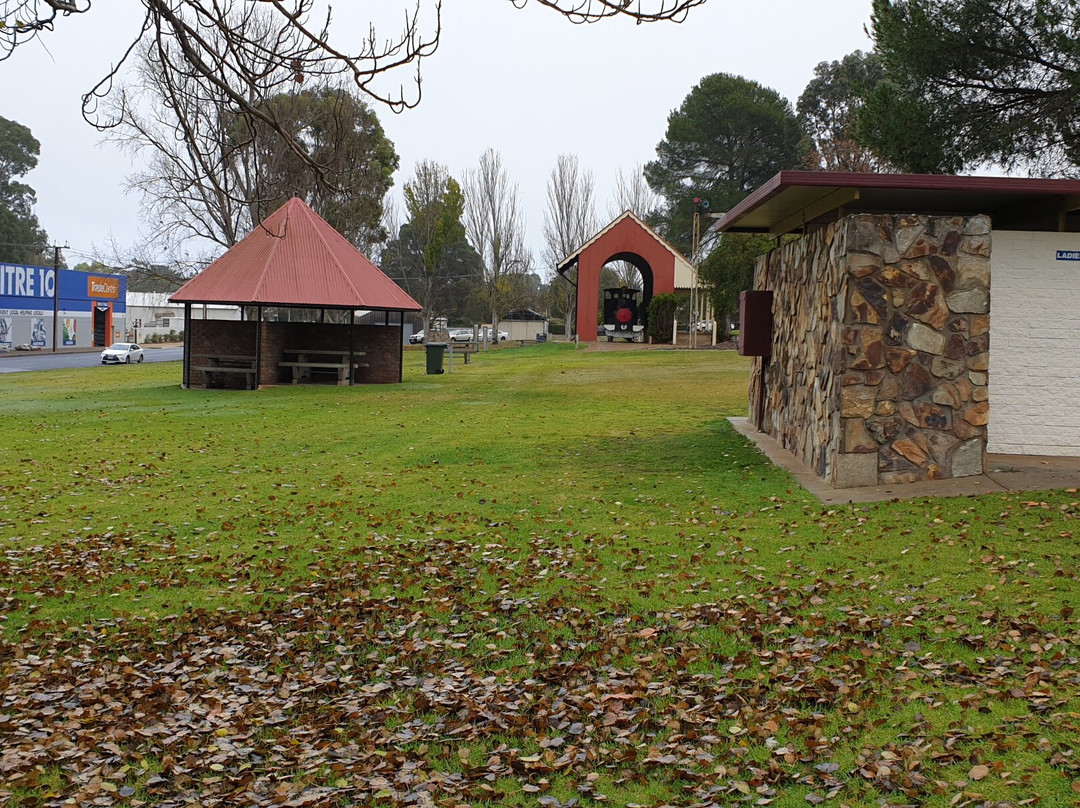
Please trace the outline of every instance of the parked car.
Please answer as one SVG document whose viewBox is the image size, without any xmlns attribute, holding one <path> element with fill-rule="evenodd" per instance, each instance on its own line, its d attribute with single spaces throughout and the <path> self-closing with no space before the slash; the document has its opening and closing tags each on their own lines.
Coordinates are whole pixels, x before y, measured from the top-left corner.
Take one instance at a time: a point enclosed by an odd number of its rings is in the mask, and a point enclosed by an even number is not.
<svg viewBox="0 0 1080 808">
<path fill-rule="evenodd" d="M 473 340 L 473 331 L 470 329 L 455 329 L 449 332 L 449 338 L 451 342 L 469 342 Z"/>
<path fill-rule="evenodd" d="M 419 330 L 409 336 L 409 344 L 418 344 L 423 342 L 425 334 L 424 330 Z"/>
<path fill-rule="evenodd" d="M 508 339 L 508 332 L 500 330 L 497 332 L 499 341 L 504 341 Z M 489 341 L 493 341 L 492 333 L 491 329 L 484 329 L 484 335 Z"/>
<path fill-rule="evenodd" d="M 118 342 L 111 345 L 101 353 L 101 364 L 116 364 L 121 363 L 128 364 L 132 362 L 142 363 L 144 359 L 144 353 L 142 348 L 138 344 L 132 343 L 120 343 Z"/>
</svg>

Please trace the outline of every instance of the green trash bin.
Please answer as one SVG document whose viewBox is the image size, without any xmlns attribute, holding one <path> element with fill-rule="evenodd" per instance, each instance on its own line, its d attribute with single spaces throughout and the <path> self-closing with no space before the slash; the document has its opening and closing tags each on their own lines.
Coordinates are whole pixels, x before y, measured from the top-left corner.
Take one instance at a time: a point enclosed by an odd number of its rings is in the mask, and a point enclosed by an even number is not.
<svg viewBox="0 0 1080 808">
<path fill-rule="evenodd" d="M 435 375 L 444 373 L 443 364 L 443 359 L 446 347 L 446 343 L 426 343 L 426 370 L 428 375 Z"/>
</svg>

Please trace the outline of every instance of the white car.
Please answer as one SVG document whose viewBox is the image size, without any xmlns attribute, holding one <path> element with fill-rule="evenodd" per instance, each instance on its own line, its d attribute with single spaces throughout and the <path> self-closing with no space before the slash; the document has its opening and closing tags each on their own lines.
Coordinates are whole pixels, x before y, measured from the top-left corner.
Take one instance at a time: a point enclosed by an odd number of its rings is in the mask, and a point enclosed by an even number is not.
<svg viewBox="0 0 1080 808">
<path fill-rule="evenodd" d="M 419 330 L 409 336 L 409 344 L 418 344 L 424 341 L 425 334 L 424 330 Z"/>
<path fill-rule="evenodd" d="M 451 342 L 469 342 L 473 340 L 473 331 L 470 329 L 456 329 L 449 332 L 449 338 Z"/>
<path fill-rule="evenodd" d="M 132 343 L 113 343 L 101 353 L 101 364 L 129 364 L 133 362 L 140 363 L 144 361 L 144 353 L 142 348 L 138 344 Z"/>
<path fill-rule="evenodd" d="M 508 333 L 499 329 L 498 334 L 498 341 L 504 341 L 508 339 Z M 484 335 L 489 341 L 493 341 L 491 329 L 484 329 Z"/>
</svg>

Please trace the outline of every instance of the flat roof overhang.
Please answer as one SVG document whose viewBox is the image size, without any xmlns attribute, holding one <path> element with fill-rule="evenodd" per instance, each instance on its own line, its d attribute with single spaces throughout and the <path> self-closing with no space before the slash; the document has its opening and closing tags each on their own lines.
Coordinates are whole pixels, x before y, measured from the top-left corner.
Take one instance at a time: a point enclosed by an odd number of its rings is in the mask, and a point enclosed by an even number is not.
<svg viewBox="0 0 1080 808">
<path fill-rule="evenodd" d="M 989 214 L 994 227 L 1003 229 L 1080 232 L 1080 180 L 946 175 L 847 173 L 839 172 L 782 171 L 725 214 L 718 214 L 714 229 L 720 232 L 767 233 L 777 235 L 810 229 L 854 213 L 952 215 Z"/>
</svg>

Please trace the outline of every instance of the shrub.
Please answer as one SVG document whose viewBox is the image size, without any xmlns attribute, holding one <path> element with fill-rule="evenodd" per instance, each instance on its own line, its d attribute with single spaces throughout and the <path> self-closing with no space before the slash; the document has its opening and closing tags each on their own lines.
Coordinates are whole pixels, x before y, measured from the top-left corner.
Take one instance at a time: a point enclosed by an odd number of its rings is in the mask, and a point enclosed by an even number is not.
<svg viewBox="0 0 1080 808">
<path fill-rule="evenodd" d="M 648 332 L 653 341 L 657 343 L 670 343 L 671 341 L 675 313 L 678 302 L 675 293 L 665 293 L 654 296 L 649 304 L 648 315 Z"/>
</svg>

